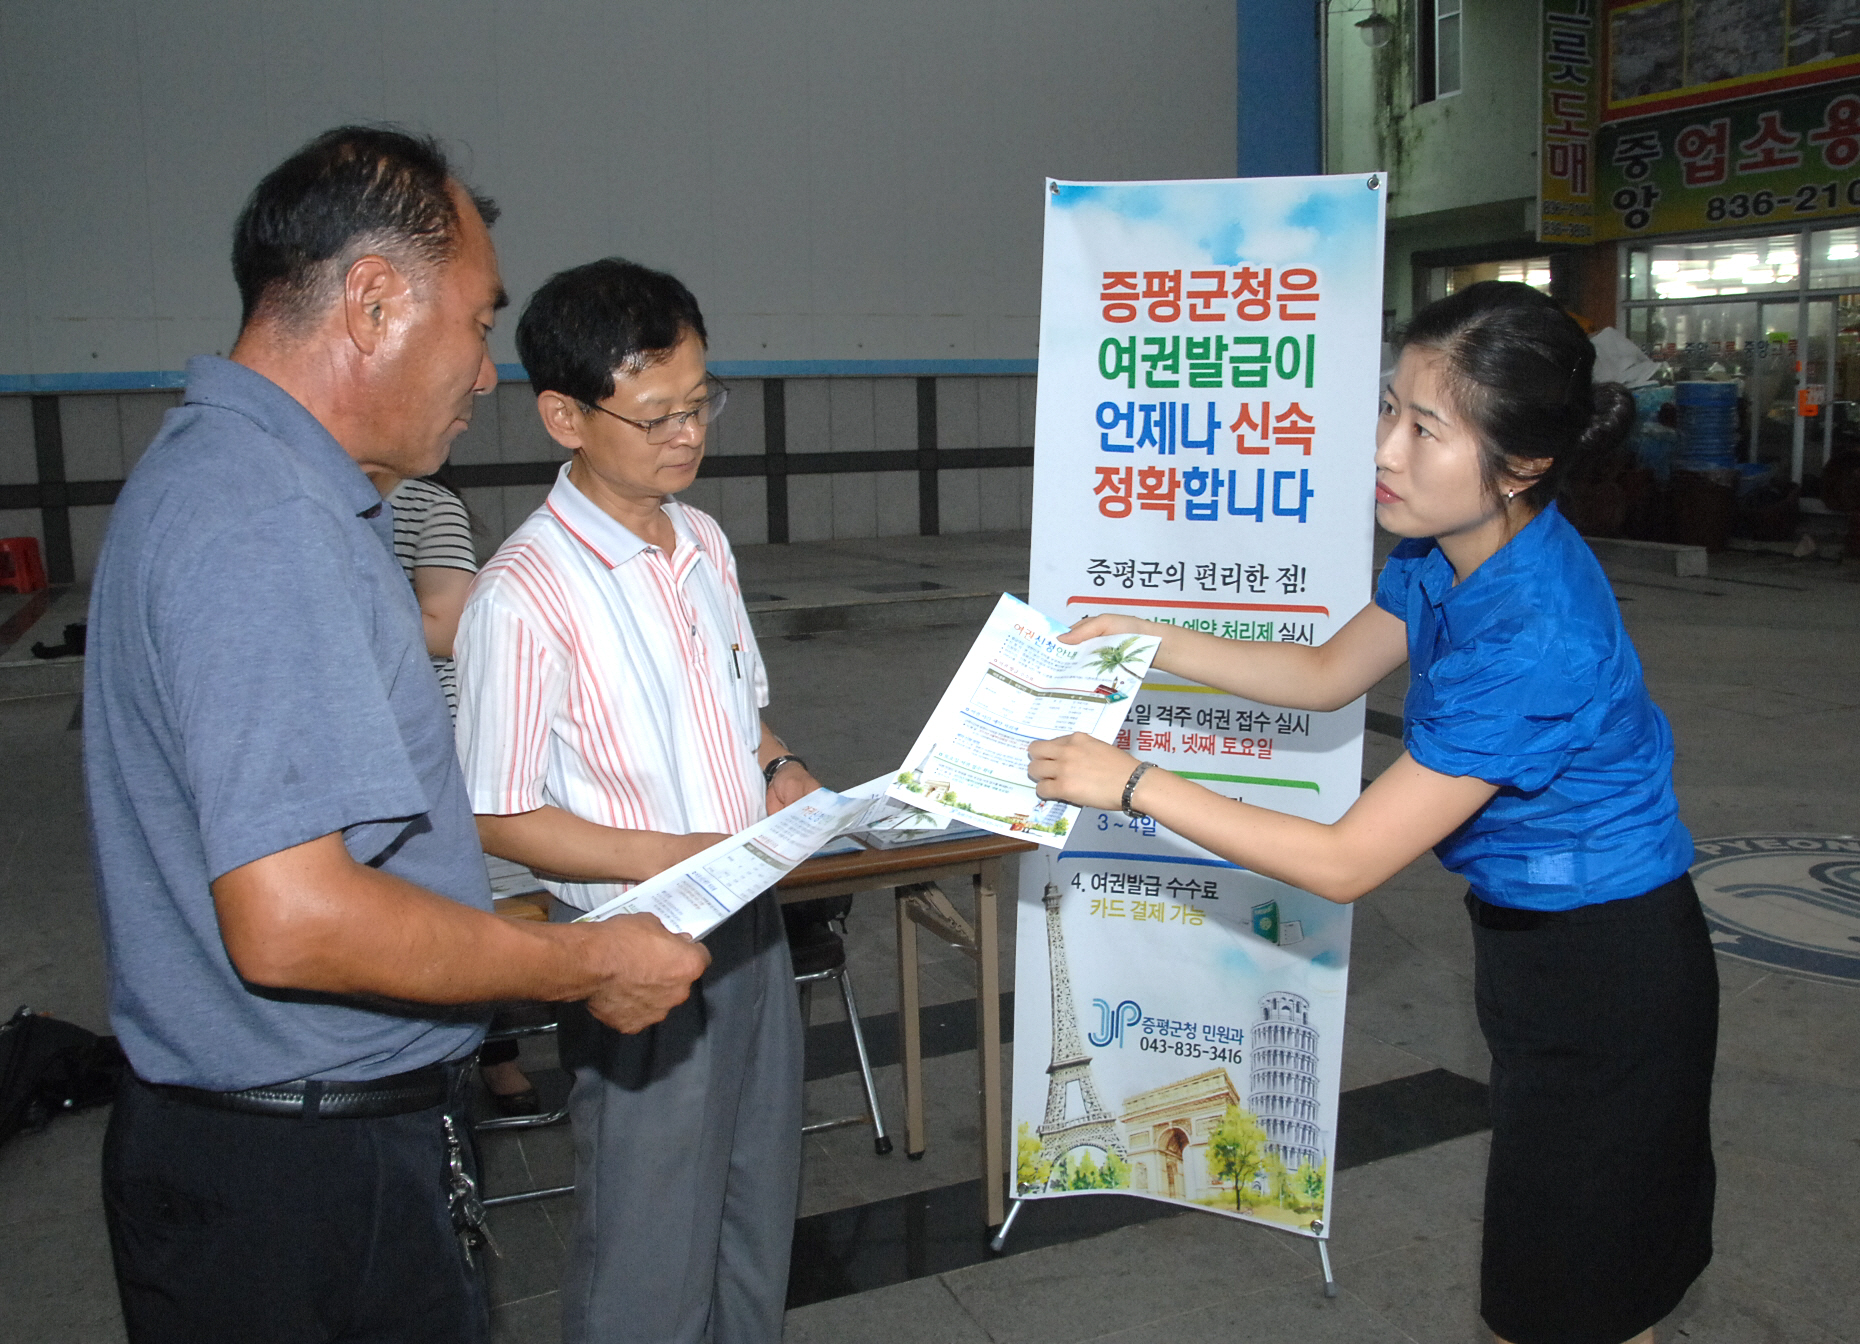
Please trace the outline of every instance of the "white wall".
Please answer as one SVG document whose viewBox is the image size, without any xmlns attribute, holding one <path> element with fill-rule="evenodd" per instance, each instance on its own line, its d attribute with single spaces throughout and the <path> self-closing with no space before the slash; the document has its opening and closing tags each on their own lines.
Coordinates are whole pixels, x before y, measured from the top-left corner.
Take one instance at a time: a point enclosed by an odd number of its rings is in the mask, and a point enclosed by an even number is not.
<svg viewBox="0 0 1860 1344">
<path fill-rule="evenodd" d="M 589 0 L 63 0 L 0 6 L 0 377 L 175 370 L 194 352 L 227 349 L 238 315 L 228 264 L 230 223 L 256 179 L 312 134 L 345 120 L 392 120 L 438 133 L 459 151 L 469 178 L 506 208 L 496 232 L 507 286 L 518 304 L 552 270 L 615 252 L 678 272 L 705 304 L 716 360 L 1030 360 L 1036 355 L 1042 176 L 1093 178 L 1230 176 L 1235 158 L 1235 8 L 1231 0 L 867 0 L 688 0 L 651 4 Z M 513 362 L 511 315 L 496 337 L 496 358 Z"/>
</svg>

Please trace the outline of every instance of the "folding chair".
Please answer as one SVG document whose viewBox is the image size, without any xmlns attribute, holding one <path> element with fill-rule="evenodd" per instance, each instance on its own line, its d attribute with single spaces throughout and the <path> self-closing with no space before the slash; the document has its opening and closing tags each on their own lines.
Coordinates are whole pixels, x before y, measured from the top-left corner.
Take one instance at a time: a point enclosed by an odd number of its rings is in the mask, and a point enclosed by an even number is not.
<svg viewBox="0 0 1860 1344">
<path fill-rule="evenodd" d="M 870 1124 L 873 1130 L 875 1152 L 881 1156 L 891 1153 L 894 1144 L 886 1131 L 853 988 L 846 964 L 845 921 L 853 897 L 845 895 L 783 905 L 782 909 L 801 998 L 803 1023 L 810 1022 L 812 986 L 828 979 L 838 983 L 860 1067 L 868 1113 L 803 1125 L 804 1135 L 847 1126 Z"/>
</svg>

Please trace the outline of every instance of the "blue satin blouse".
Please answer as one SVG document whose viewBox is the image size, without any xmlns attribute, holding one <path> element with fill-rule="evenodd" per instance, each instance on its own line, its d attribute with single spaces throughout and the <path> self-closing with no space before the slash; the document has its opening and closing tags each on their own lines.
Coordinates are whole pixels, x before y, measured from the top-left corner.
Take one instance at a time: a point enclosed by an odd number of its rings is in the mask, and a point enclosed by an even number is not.
<svg viewBox="0 0 1860 1344">
<path fill-rule="evenodd" d="M 1405 705 L 1404 743 L 1413 759 L 1442 775 L 1476 777 L 1499 786 L 1492 801 L 1435 847 L 1441 862 L 1492 904 L 1539 910 L 1559 910 L 1633 897 L 1673 880 L 1692 862 L 1692 840 L 1679 819 L 1671 779 L 1674 750 L 1669 724 L 1648 695 L 1639 658 L 1624 628 L 1613 591 L 1588 545 L 1552 504 L 1461 584 L 1433 539 L 1406 540 L 1395 548 L 1380 578 L 1374 602 L 1406 623 L 1412 677 Z"/>
</svg>

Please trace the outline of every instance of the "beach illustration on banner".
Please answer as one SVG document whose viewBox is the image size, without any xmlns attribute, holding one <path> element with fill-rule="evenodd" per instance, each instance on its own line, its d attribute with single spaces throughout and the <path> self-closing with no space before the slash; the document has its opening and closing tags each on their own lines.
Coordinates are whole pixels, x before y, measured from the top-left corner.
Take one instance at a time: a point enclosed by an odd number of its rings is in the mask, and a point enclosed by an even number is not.
<svg viewBox="0 0 1860 1344">
<path fill-rule="evenodd" d="M 1012 1193 L 1019 1198 L 1117 1191 L 1153 1197 L 1313 1236 L 1326 1226 L 1336 1130 L 1335 1098 L 1350 925 L 1346 910 L 1275 882 L 1233 869 L 1217 877 L 1140 872 L 1062 858 L 1046 861 L 1042 900 L 1021 904 L 1016 1064 Z M 1171 967 L 1167 982 L 1131 969 L 1147 962 Z M 1108 921 L 1125 924 L 1115 945 L 1096 937 Z"/>
</svg>

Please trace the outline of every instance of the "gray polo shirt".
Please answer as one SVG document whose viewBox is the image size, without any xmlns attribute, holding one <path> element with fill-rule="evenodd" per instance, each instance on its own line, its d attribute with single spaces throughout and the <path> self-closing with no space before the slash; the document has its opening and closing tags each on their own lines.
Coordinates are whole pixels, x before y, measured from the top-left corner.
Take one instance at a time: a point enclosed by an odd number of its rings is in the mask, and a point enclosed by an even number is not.
<svg viewBox="0 0 1860 1344">
<path fill-rule="evenodd" d="M 487 879 L 454 748 L 449 715 L 428 658 L 417 603 L 392 550 L 392 515 L 356 464 L 302 405 L 261 375 L 224 359 L 190 360 L 185 404 L 170 413 L 117 500 L 93 584 L 85 681 L 85 758 L 97 877 L 109 963 L 112 1023 L 136 1072 L 145 1080 L 227 1090 L 298 1078 L 361 1081 L 467 1054 L 483 1035 L 484 1014 L 269 990 L 243 983 L 224 949 L 208 884 L 239 865 L 337 831 L 355 858 L 474 908 L 490 909 Z"/>
</svg>

